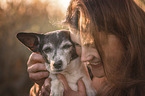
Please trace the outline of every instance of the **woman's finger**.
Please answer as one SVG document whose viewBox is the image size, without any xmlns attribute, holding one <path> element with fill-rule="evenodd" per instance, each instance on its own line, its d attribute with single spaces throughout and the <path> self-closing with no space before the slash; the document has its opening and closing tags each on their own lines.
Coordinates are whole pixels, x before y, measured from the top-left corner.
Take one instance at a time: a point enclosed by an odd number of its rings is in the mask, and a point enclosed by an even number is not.
<svg viewBox="0 0 145 96">
<path fill-rule="evenodd" d="M 81 96 L 86 96 L 86 88 L 84 83 L 81 78 L 78 82 L 78 91 L 80 95 Z"/>
<path fill-rule="evenodd" d="M 64 86 L 64 96 L 75 96 L 73 95 L 80 96 L 87 96 L 86 93 L 86 89 L 84 84 L 82 80 L 80 80 L 82 79 L 78 80 L 77 85 L 78 83 L 78 91 L 74 91 L 70 88 L 66 79 L 63 75 L 59 74 L 57 76 L 60 81 L 61 81 Z"/>
<path fill-rule="evenodd" d="M 51 79 L 50 78 L 46 78 L 44 82 L 45 90 L 46 90 L 46 94 L 50 94 L 50 93 L 51 87 L 50 89 L 51 85 Z"/>
<path fill-rule="evenodd" d="M 36 73 L 29 73 L 29 78 L 35 81 L 36 81 L 40 80 L 49 76 L 49 73 L 47 72 L 38 72 Z"/>
<path fill-rule="evenodd" d="M 39 96 L 49 96 L 50 94 L 50 87 L 51 83 L 50 85 L 51 79 L 50 78 L 46 78 L 42 87 L 41 86 L 41 91 L 38 93 L 40 93 Z"/>
<path fill-rule="evenodd" d="M 41 71 L 47 71 L 45 64 L 39 63 L 35 63 L 37 64 L 34 64 L 28 67 L 27 70 L 29 73 L 33 73 Z"/>
<path fill-rule="evenodd" d="M 27 64 L 28 67 L 32 65 L 32 64 L 39 63 L 44 63 L 45 61 L 40 53 L 33 52 L 30 56 L 28 61 Z"/>
<path fill-rule="evenodd" d="M 41 91 L 39 92 L 39 96 L 45 96 L 45 89 L 44 84 L 41 88 Z"/>
</svg>

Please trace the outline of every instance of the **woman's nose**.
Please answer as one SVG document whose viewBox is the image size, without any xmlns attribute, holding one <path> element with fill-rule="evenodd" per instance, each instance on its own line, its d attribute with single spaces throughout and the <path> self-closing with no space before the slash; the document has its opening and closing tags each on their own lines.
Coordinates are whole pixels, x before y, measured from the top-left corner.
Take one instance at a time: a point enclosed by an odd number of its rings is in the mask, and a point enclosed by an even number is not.
<svg viewBox="0 0 145 96">
<path fill-rule="evenodd" d="M 82 63 L 83 62 L 92 60 L 93 59 L 93 55 L 89 54 L 92 53 L 90 51 L 92 50 L 88 50 L 90 49 L 86 47 L 82 47 L 81 58 Z"/>
</svg>

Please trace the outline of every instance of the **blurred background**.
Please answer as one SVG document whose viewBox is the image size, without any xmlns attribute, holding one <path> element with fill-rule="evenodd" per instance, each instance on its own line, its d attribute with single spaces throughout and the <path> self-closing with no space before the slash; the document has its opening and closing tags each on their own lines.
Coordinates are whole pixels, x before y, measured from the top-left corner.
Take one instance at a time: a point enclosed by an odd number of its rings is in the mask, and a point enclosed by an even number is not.
<svg viewBox="0 0 145 96">
<path fill-rule="evenodd" d="M 27 62 L 28 58 L 31 53 L 31 52 L 16 39 L 16 34 L 21 31 L 35 32 L 44 33 L 51 31 L 62 29 L 65 27 L 62 27 L 61 23 L 65 18 L 66 10 L 69 3 L 69 0 L 0 0 L 0 96 L 28 96 L 29 90 L 30 88 L 33 84 L 33 82 L 29 79 L 27 71 Z"/>
<path fill-rule="evenodd" d="M 70 0 L 0 0 L 0 96 L 28 96 L 30 88 L 33 84 L 33 81 L 30 80 L 27 71 L 27 61 L 31 52 L 19 42 L 16 38 L 16 34 L 21 31 L 35 32 L 44 33 L 55 30 L 66 29 L 68 28 L 66 27 L 62 27 L 61 23 L 65 18 L 66 10 Z M 135 0 L 140 7 L 144 10 L 145 10 L 145 1 L 143 0 Z"/>
</svg>

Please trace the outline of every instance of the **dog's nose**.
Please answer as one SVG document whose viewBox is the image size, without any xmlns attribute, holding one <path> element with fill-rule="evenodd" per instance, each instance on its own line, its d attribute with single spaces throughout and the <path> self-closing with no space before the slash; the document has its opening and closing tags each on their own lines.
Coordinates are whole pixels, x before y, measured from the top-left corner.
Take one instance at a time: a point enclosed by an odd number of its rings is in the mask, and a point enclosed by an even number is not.
<svg viewBox="0 0 145 96">
<path fill-rule="evenodd" d="M 52 65 L 57 69 L 61 68 L 62 64 L 62 61 L 60 60 L 56 62 Z"/>
</svg>

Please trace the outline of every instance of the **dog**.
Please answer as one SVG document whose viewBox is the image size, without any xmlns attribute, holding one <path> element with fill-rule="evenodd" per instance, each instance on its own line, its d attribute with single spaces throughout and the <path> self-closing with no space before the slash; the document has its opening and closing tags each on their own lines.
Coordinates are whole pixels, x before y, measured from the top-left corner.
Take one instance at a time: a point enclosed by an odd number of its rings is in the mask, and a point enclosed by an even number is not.
<svg viewBox="0 0 145 96">
<path fill-rule="evenodd" d="M 94 96 L 96 95 L 96 91 L 95 90 L 92 86 L 91 84 L 91 80 L 88 75 L 85 68 L 81 63 L 80 58 L 77 54 L 76 52 L 75 45 L 72 41 L 70 37 L 69 31 L 65 30 L 56 30 L 58 31 L 49 32 L 45 34 L 32 33 L 28 33 L 22 32 L 18 33 L 17 36 L 18 40 L 19 40 L 32 51 L 35 52 L 40 52 L 46 62 L 45 64 L 46 68 L 50 73 L 49 78 L 51 78 L 51 96 L 63 96 L 64 89 L 63 85 L 57 78 L 56 74 L 60 73 L 64 75 L 66 78 L 69 85 L 72 90 L 76 91 L 78 90 L 77 85 L 77 81 L 80 79 L 82 79 L 86 87 L 87 96 Z"/>
</svg>

